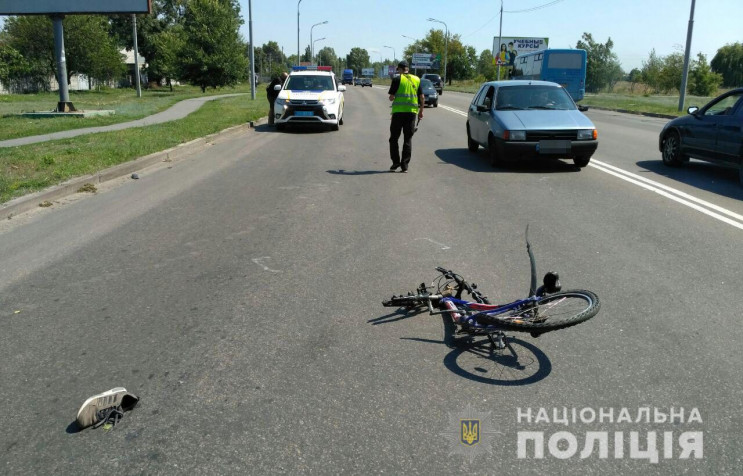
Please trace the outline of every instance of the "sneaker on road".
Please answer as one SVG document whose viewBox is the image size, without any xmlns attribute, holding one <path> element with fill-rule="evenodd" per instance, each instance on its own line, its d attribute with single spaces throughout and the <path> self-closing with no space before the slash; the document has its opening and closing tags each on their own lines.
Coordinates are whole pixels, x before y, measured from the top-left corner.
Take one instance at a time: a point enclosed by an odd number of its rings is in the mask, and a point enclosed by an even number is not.
<svg viewBox="0 0 743 476">
<path fill-rule="evenodd" d="M 81 430 L 90 426 L 96 427 L 108 422 L 112 422 L 115 425 L 123 415 L 123 412 L 131 410 L 137 405 L 139 398 L 128 392 L 122 387 L 116 387 L 100 394 L 92 396 L 86 400 L 80 408 L 77 415 L 77 422 Z"/>
</svg>

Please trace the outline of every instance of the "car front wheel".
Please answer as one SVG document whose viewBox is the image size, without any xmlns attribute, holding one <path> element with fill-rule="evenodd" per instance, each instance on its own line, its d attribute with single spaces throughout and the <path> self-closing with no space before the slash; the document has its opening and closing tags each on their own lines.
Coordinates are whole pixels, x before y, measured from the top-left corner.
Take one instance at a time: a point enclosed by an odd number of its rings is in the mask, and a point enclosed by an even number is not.
<svg viewBox="0 0 743 476">
<path fill-rule="evenodd" d="M 662 158 L 664 165 L 676 167 L 681 165 L 683 161 L 683 157 L 681 153 L 681 143 L 679 134 L 675 131 L 670 131 L 666 136 L 663 143 Z"/>
<path fill-rule="evenodd" d="M 583 168 L 587 166 L 591 158 L 591 156 L 577 156 L 579 157 L 574 157 L 573 161 L 575 166 L 579 168 Z"/>
</svg>

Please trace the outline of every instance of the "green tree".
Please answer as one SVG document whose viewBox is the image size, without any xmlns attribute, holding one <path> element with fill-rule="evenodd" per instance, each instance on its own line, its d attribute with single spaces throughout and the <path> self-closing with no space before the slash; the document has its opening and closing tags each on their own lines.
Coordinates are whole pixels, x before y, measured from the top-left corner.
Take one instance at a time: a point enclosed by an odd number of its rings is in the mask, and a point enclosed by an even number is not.
<svg viewBox="0 0 743 476">
<path fill-rule="evenodd" d="M 659 75 L 659 81 L 658 86 L 662 92 L 667 93 L 674 91 L 680 91 L 681 82 L 683 73 L 684 55 L 680 51 L 667 56 L 662 59 L 662 66 Z"/>
<path fill-rule="evenodd" d="M 122 59 L 110 30 L 106 17 L 94 15 L 69 15 L 63 21 L 64 37 L 66 57 L 67 83 L 74 74 L 83 74 L 99 80 L 116 79 L 123 73 Z M 29 66 L 29 76 L 35 78 L 56 77 L 57 68 L 54 52 L 53 28 L 51 20 L 44 16 L 19 16 L 8 18 L 5 23 L 4 30 L 9 45 L 23 54 Z"/>
<path fill-rule="evenodd" d="M 304 54 L 301 55 L 301 61 L 311 63 L 312 61 L 312 55 L 310 46 L 308 45 L 305 50 Z"/>
<path fill-rule="evenodd" d="M 591 34 L 586 32 L 582 34 L 582 39 L 577 42 L 576 48 L 586 50 L 587 54 L 586 91 L 595 92 L 607 88 L 611 88 L 623 75 L 623 73 L 616 54 L 612 52 L 613 42 L 609 37 L 606 43 L 599 43 L 594 40 Z"/>
<path fill-rule="evenodd" d="M 642 71 L 637 68 L 633 68 L 627 76 L 627 81 L 630 82 L 630 92 L 632 93 L 636 84 L 642 80 Z"/>
<path fill-rule="evenodd" d="M 719 73 L 712 72 L 710 66 L 707 62 L 706 56 L 700 52 L 698 53 L 697 60 L 689 73 L 689 93 L 698 96 L 712 96 L 717 90 L 723 80 L 723 76 Z"/>
<path fill-rule="evenodd" d="M 730 88 L 743 86 L 743 44 L 736 41 L 736 43 L 726 45 L 718 50 L 710 64 L 712 71 L 722 74 L 722 85 Z"/>
<path fill-rule="evenodd" d="M 30 65 L 26 60 L 17 50 L 6 44 L 0 43 L 0 83 L 10 87 L 13 81 L 23 78 L 30 70 Z"/>
<path fill-rule="evenodd" d="M 329 66 L 333 66 L 337 57 L 337 56 L 333 48 L 329 47 L 324 47 L 316 54 L 317 64 L 320 65 Z"/>
<path fill-rule="evenodd" d="M 479 57 L 477 65 L 477 71 L 478 75 L 482 75 L 487 81 L 491 81 L 495 79 L 497 73 L 495 65 L 493 63 L 493 59 L 491 50 L 487 49 L 482 51 Z"/>
<path fill-rule="evenodd" d="M 362 48 L 354 47 L 350 51 L 346 58 L 346 64 L 349 69 L 353 69 L 356 75 L 361 75 L 361 69 L 369 66 L 370 62 L 370 57 L 368 51 Z"/>
<path fill-rule="evenodd" d="M 175 25 L 168 29 L 154 34 L 151 42 L 153 49 L 158 52 L 153 58 L 148 60 L 147 73 L 155 76 L 148 78 L 158 84 L 164 79 L 172 92 L 172 81 L 177 78 L 179 71 L 179 64 L 181 52 L 185 47 L 186 40 L 182 25 Z"/>
<path fill-rule="evenodd" d="M 651 49 L 648 60 L 643 62 L 641 73 L 642 82 L 646 84 L 654 92 L 660 92 L 660 74 L 663 67 L 663 62 L 662 58 L 658 57 L 654 49 Z"/>
<path fill-rule="evenodd" d="M 199 86 L 204 93 L 207 87 L 231 86 L 246 78 L 249 65 L 244 53 L 245 47 L 239 33 L 239 28 L 242 22 L 239 15 L 239 9 L 234 6 L 233 2 L 225 0 L 190 0 L 187 6 L 183 24 L 185 43 L 185 47 L 181 50 L 180 71 L 180 78 Z"/>
</svg>

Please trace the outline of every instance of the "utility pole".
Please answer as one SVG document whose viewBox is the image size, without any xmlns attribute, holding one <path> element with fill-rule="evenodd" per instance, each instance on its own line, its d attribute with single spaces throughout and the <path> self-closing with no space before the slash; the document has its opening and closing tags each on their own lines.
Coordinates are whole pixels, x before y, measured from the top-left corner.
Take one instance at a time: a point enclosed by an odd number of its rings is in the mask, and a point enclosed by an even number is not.
<svg viewBox="0 0 743 476">
<path fill-rule="evenodd" d="M 250 53 L 250 65 L 251 95 L 251 99 L 254 100 L 256 99 L 256 79 L 255 75 L 254 52 L 253 36 L 252 23 L 252 0 L 249 0 L 249 31 Z"/>
<path fill-rule="evenodd" d="M 135 74 L 136 89 L 137 97 L 141 98 L 142 94 L 141 89 L 141 85 L 139 65 L 138 51 L 137 28 L 136 19 L 136 15 L 132 13 L 133 33 L 134 64 Z"/>
<path fill-rule="evenodd" d="M 680 88 L 680 96 L 679 100 L 678 111 L 682 111 L 685 99 L 687 82 L 689 65 L 693 26 L 695 5 L 695 0 L 692 0 L 691 5 L 690 17 L 688 27 L 685 53 L 681 87 Z"/>
</svg>

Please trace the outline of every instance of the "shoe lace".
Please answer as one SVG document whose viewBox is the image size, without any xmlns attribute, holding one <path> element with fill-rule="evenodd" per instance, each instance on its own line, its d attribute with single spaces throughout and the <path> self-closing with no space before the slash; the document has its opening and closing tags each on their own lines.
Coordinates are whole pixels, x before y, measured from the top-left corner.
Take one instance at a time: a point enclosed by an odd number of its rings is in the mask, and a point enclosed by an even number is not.
<svg viewBox="0 0 743 476">
<path fill-rule="evenodd" d="M 91 427 L 93 428 L 97 428 L 108 423 L 110 423 L 114 426 L 120 421 L 124 414 L 121 406 L 116 406 L 103 409 L 98 411 L 96 415 L 98 420 L 98 422 Z"/>
</svg>

